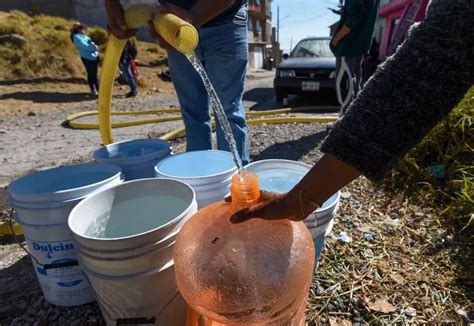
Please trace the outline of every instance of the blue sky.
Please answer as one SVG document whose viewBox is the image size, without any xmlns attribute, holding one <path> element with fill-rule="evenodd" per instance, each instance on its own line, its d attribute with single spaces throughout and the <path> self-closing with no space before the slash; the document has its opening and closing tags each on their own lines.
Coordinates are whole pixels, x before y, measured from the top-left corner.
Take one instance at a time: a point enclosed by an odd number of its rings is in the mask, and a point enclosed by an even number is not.
<svg viewBox="0 0 474 326">
<path fill-rule="evenodd" d="M 272 0 L 272 25 L 276 27 L 277 23 L 277 6 L 280 6 L 280 40 L 281 48 L 287 53 L 290 49 L 290 43 L 294 47 L 297 42 L 303 38 L 309 36 L 329 36 L 329 26 L 340 18 L 328 10 L 326 7 L 337 8 L 339 0 Z"/>
</svg>

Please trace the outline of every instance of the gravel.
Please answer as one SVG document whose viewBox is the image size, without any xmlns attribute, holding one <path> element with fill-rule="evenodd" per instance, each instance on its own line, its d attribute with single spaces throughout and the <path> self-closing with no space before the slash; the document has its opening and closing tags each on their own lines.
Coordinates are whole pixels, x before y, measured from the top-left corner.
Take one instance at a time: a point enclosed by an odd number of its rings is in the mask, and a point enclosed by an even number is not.
<svg viewBox="0 0 474 326">
<path fill-rule="evenodd" d="M 393 323 L 429 324 L 450 321 L 456 324 L 466 322 L 472 315 L 473 308 L 464 289 L 456 285 L 456 270 L 455 250 L 457 243 L 450 230 L 434 231 L 442 228 L 436 220 L 436 213 L 425 207 L 417 207 L 392 194 L 383 193 L 365 179 L 361 178 L 344 189 L 340 208 L 333 232 L 334 236 L 344 231 L 354 239 L 350 244 L 339 244 L 336 237 L 329 237 L 311 288 L 306 316 L 308 325 L 381 325 Z M 1 137 L 9 137 L 4 146 L 6 156 L 0 168 L 0 181 L 9 182 L 13 176 L 25 173 L 30 169 L 45 165 L 69 163 L 73 161 L 87 161 L 99 142 L 98 131 L 80 131 L 58 127 L 58 121 L 72 110 L 60 115 L 39 113 L 35 116 L 17 118 L 15 123 L 0 120 L 0 130 L 4 131 Z M 104 325 L 104 320 L 96 303 L 73 307 L 57 307 L 46 302 L 42 295 L 30 260 L 12 239 L 0 239 L 0 311 L 0 325 Z M 322 155 L 319 149 L 328 132 L 324 124 L 285 124 L 250 126 L 251 159 L 256 160 L 279 158 L 297 160 L 312 164 Z M 173 129 L 177 124 L 153 125 L 113 130 L 116 140 L 134 138 L 138 135 L 156 136 Z M 176 100 L 160 94 L 163 98 L 148 98 L 135 102 L 121 101 L 115 109 L 141 109 L 177 105 Z M 395 313 L 384 313 L 370 310 L 368 302 L 381 297 L 397 308 Z M 172 141 L 175 152 L 184 151 L 185 143 L 182 137 Z M 451 239 L 444 242 L 442 251 L 429 252 L 437 243 L 437 239 Z M 368 232 L 368 228 L 378 236 L 372 241 L 363 241 L 363 234 Z M 0 202 L 4 207 L 4 216 L 6 189 L 0 189 Z M 55 141 L 38 143 L 35 139 L 51 139 Z M 94 108 L 92 103 L 89 107 L 82 107 L 80 111 Z M 397 273 L 398 277 L 390 278 L 391 273 Z M 432 293 L 425 301 L 425 293 Z M 31 157 L 37 157 L 37 161 L 31 162 Z M 246 106 L 254 105 L 249 99 Z"/>
</svg>

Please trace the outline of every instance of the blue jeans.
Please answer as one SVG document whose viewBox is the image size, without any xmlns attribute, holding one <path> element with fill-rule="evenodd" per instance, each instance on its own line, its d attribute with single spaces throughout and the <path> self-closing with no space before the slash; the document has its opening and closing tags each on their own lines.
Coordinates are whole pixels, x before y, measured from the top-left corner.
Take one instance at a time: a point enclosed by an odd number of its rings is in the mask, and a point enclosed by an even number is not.
<svg viewBox="0 0 474 326">
<path fill-rule="evenodd" d="M 131 90 L 131 93 L 135 95 L 137 94 L 137 89 L 135 80 L 133 74 L 132 75 L 131 64 L 129 63 L 121 63 L 120 65 L 120 69 L 124 75 L 128 83 Z"/>
<path fill-rule="evenodd" d="M 247 23 L 246 11 L 241 20 L 238 16 L 231 22 L 209 27 L 203 27 L 199 29 L 199 43 L 195 53 L 203 65 L 211 81 L 222 104 L 236 141 L 238 151 L 244 165 L 249 163 L 249 154 L 247 126 L 245 120 L 245 110 L 242 103 L 242 98 L 244 90 L 244 83 L 248 60 Z M 209 109 L 210 103 L 206 90 L 200 77 L 184 55 L 171 49 L 168 53 L 168 60 L 171 76 L 177 93 L 186 130 L 187 151 L 212 149 L 212 133 Z M 217 122 L 216 128 L 218 149 L 229 151 L 229 146 L 225 138 L 220 124 Z"/>
</svg>

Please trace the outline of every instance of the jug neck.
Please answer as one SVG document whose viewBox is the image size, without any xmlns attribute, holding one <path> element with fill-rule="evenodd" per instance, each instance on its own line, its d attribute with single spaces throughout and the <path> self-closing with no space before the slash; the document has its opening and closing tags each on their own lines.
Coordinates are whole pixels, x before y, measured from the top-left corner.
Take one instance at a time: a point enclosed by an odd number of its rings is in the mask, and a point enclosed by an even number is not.
<svg viewBox="0 0 474 326">
<path fill-rule="evenodd" d="M 231 190 L 232 204 L 232 209 L 237 210 L 250 207 L 258 202 L 260 198 L 260 194 L 259 183 L 257 175 L 251 172 L 245 171 L 235 174 L 232 178 Z"/>
</svg>

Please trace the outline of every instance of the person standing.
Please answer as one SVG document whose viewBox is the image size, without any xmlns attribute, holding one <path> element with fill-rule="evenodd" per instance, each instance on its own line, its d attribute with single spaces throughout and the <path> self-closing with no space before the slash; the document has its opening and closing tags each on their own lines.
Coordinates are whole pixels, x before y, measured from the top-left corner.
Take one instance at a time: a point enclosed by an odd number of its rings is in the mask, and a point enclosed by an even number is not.
<svg viewBox="0 0 474 326">
<path fill-rule="evenodd" d="M 211 81 L 222 104 L 236 141 L 239 154 L 244 165 L 249 163 L 248 133 L 245 118 L 245 110 L 242 103 L 245 76 L 247 68 L 248 56 L 247 21 L 247 0 L 162 0 L 158 10 L 172 13 L 189 22 L 197 28 L 199 35 L 199 43 L 195 51 L 197 56 L 203 65 Z M 180 104 L 184 123 L 186 128 L 187 151 L 212 149 L 212 129 L 209 111 L 210 107 L 210 101 L 203 83 L 198 74 L 185 56 L 171 47 L 151 28 L 150 31 L 155 39 L 160 45 L 168 50 L 168 62 L 172 78 Z M 126 29 L 123 17 L 123 10 L 118 0 L 105 0 L 110 30 L 116 37 L 127 38 L 134 33 Z M 224 136 L 223 130 L 217 120 L 216 127 L 218 149 L 229 151 L 229 145 Z"/>
<path fill-rule="evenodd" d="M 351 101 L 356 97 L 360 89 L 361 71 L 361 62 L 364 55 L 366 55 L 370 47 L 374 27 L 380 0 L 346 0 L 343 7 L 340 20 L 336 32 L 332 38 L 330 47 L 337 59 L 336 64 L 337 83 L 336 85 L 338 96 L 341 106 L 341 115 L 344 114 Z"/>
<path fill-rule="evenodd" d="M 86 35 L 87 30 L 87 26 L 83 24 L 79 23 L 75 23 L 71 30 L 71 39 L 79 53 L 82 61 L 86 69 L 87 75 L 87 79 L 91 94 L 94 96 L 97 96 L 99 87 L 98 78 L 98 68 L 99 64 L 98 47 L 91 39 L 90 37 Z"/>
<path fill-rule="evenodd" d="M 137 50 L 134 44 L 128 39 L 127 42 L 122 53 L 120 60 L 120 70 L 124 75 L 127 81 L 130 88 L 130 92 L 126 94 L 127 99 L 128 98 L 137 96 L 137 88 L 135 78 L 132 72 L 132 68 L 131 63 L 136 58 L 137 54 Z"/>
</svg>

